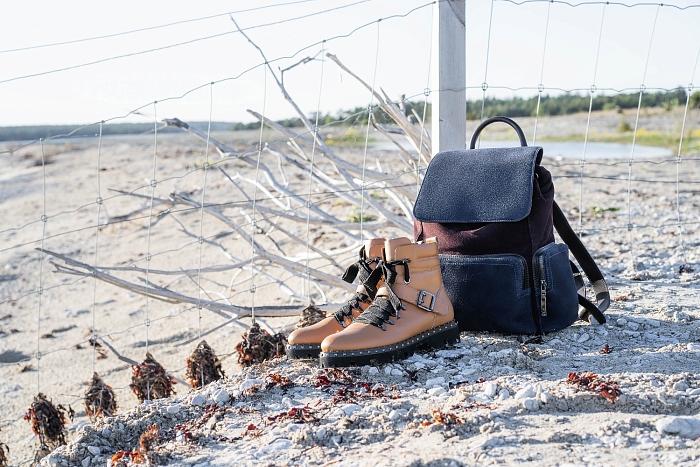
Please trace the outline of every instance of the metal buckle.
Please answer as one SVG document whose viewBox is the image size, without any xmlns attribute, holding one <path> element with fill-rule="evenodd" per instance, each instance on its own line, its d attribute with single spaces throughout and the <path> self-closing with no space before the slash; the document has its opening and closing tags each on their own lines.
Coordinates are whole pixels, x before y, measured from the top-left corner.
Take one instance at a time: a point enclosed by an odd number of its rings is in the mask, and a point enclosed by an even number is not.
<svg viewBox="0 0 700 467">
<path fill-rule="evenodd" d="M 416 305 L 421 309 L 432 312 L 434 307 L 435 301 L 435 295 L 427 291 L 422 290 L 419 295 Z M 429 305 L 427 307 L 423 305 L 424 299 L 426 296 L 430 296 L 431 300 Z"/>
</svg>

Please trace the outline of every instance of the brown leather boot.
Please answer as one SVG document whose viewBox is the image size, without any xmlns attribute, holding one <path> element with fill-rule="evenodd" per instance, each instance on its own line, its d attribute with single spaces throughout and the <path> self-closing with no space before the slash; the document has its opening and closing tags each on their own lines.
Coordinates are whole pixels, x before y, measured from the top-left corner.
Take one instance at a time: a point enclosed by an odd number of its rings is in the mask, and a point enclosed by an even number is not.
<svg viewBox="0 0 700 467">
<path fill-rule="evenodd" d="M 406 358 L 421 348 L 442 348 L 459 340 L 459 332 L 452 306 L 443 286 L 436 239 L 432 238 L 423 243 L 413 243 L 407 238 L 399 238 L 385 241 L 385 259 L 379 263 L 373 274 L 377 275 L 381 271 L 384 281 L 371 305 L 343 331 L 327 336 L 321 344 L 320 362 L 322 367 L 340 367 L 387 363 Z"/>
<path fill-rule="evenodd" d="M 370 275 L 381 258 L 385 242 L 383 237 L 366 241 L 359 254 L 359 260 L 348 268 L 342 278 L 347 282 L 352 283 L 358 275 L 360 283 L 354 296 L 346 304 L 329 316 L 313 325 L 295 330 L 287 338 L 288 344 L 286 348 L 287 357 L 291 359 L 310 359 L 317 358 L 321 350 L 321 343 L 327 336 L 341 331 L 356 318 L 370 305 L 376 294 L 378 282 L 382 277 L 378 274 L 373 276 L 373 280 L 368 282 Z"/>
</svg>

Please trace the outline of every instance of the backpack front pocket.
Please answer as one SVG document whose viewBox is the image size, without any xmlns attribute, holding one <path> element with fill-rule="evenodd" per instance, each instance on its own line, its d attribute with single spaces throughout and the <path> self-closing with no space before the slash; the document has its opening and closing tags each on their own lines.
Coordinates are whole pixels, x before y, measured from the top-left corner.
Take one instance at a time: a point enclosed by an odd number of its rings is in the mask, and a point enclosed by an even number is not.
<svg viewBox="0 0 700 467">
<path fill-rule="evenodd" d="M 529 334 L 536 333 L 537 329 L 533 320 L 527 263 L 523 257 L 514 254 L 504 255 L 440 255 L 441 272 L 446 291 L 453 305 L 456 319 L 461 331 L 494 331 L 506 333 Z"/>
</svg>

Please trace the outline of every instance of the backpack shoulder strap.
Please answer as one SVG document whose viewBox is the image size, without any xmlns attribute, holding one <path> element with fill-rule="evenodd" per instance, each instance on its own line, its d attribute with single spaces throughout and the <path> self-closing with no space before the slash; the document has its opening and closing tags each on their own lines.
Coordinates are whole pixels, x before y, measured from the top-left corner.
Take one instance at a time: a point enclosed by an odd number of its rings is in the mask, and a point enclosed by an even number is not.
<svg viewBox="0 0 700 467">
<path fill-rule="evenodd" d="M 600 270 L 588 251 L 570 225 L 558 204 L 553 202 L 553 223 L 560 237 L 567 245 L 593 286 L 595 294 L 595 303 L 593 303 L 584 296 L 585 290 L 584 286 L 577 269 L 572 265 L 573 273 L 579 275 L 576 279 L 576 284 L 579 290 L 578 300 L 580 305 L 579 318 L 590 323 L 593 317 L 599 324 L 604 324 L 606 319 L 603 313 L 609 307 L 610 297 L 607 285 Z"/>
</svg>

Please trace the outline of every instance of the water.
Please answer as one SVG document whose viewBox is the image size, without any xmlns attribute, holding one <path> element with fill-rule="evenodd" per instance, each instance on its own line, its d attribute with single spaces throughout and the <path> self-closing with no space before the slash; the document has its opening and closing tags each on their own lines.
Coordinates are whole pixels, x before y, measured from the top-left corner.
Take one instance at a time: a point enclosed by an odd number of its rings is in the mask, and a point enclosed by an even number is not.
<svg viewBox="0 0 700 467">
<path fill-rule="evenodd" d="M 621 143 L 587 142 L 585 159 L 629 159 L 632 152 L 632 145 Z M 580 160 L 583 156 L 584 142 L 544 142 L 538 142 L 537 146 L 543 147 L 545 160 L 575 159 Z M 650 146 L 634 145 L 634 159 L 642 159 L 664 157 L 671 157 L 675 154 L 671 149 Z M 481 141 L 480 148 L 512 147 L 519 146 L 518 141 Z M 381 141 L 371 144 L 372 149 L 391 150 L 397 149 L 395 145 L 388 141 Z M 408 148 L 407 143 L 403 146 Z"/>
</svg>

